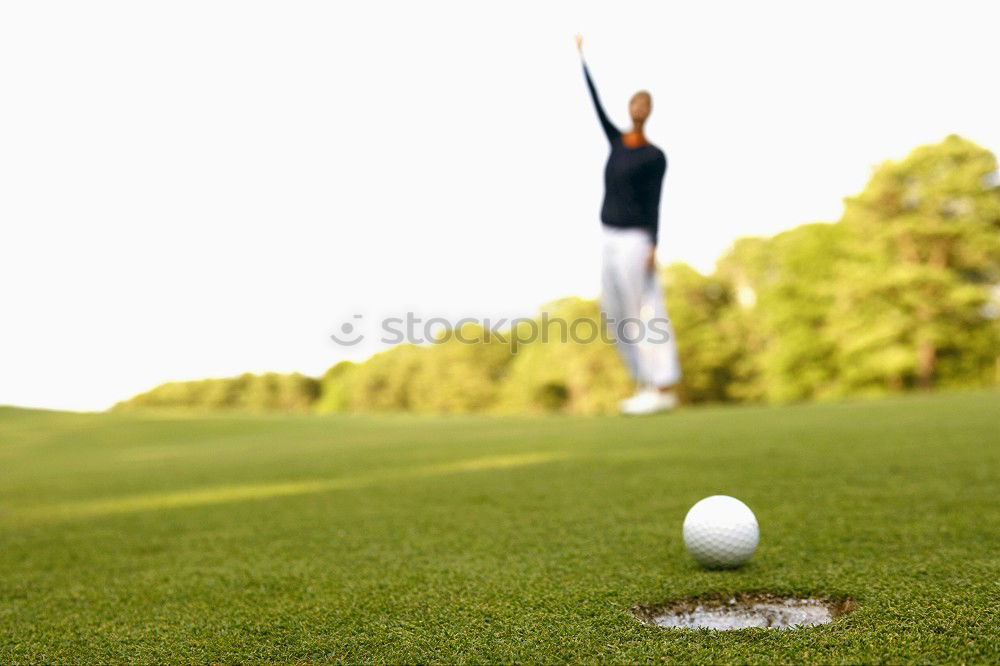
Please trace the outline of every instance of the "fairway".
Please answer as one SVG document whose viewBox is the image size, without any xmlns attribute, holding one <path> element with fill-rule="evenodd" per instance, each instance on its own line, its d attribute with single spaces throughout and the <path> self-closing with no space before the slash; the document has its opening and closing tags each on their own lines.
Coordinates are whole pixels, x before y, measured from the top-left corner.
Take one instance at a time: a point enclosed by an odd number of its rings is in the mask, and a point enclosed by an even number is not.
<svg viewBox="0 0 1000 666">
<path fill-rule="evenodd" d="M 650 418 L 196 415 L 84 414 L 0 408 L 0 662 L 261 662 L 649 661 L 996 662 L 1000 659 L 1000 393 L 976 392 L 783 407 L 706 407 Z M 683 631 L 641 625 L 629 607 L 693 596 L 720 597 L 744 592 L 852 598 L 858 609 L 829 625 L 791 630 Z M 719 493 L 737 496 L 753 509 L 761 525 L 760 547 L 747 566 L 737 571 L 710 572 L 699 569 L 684 551 L 679 530 L 686 511 L 699 498 Z"/>
</svg>

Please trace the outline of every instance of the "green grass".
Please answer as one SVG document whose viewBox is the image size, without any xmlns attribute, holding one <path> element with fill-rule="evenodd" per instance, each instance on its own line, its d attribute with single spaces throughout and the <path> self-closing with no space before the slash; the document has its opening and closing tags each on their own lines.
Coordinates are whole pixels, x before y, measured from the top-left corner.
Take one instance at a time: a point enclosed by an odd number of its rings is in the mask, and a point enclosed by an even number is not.
<svg viewBox="0 0 1000 666">
<path fill-rule="evenodd" d="M 0 408 L 0 662 L 261 662 L 647 661 L 998 662 L 1000 652 L 1000 393 L 986 392 L 788 407 L 704 408 L 644 419 L 370 416 L 154 416 L 120 413 L 87 415 Z M 854 598 L 858 610 L 829 625 L 787 631 L 687 632 L 640 625 L 628 610 L 633 605 L 752 591 Z M 684 553 L 679 526 L 688 507 L 704 495 L 733 494 L 753 507 L 763 528 L 760 549 L 747 566 L 735 572 L 699 570 Z"/>
</svg>

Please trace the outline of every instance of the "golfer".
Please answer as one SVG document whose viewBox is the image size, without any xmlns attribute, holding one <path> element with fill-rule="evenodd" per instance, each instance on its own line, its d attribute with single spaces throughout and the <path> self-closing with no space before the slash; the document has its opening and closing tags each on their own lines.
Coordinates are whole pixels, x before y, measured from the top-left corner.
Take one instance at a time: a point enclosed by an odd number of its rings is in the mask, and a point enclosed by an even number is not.
<svg viewBox="0 0 1000 666">
<path fill-rule="evenodd" d="M 582 36 L 576 35 L 576 41 L 586 82 L 601 125 L 610 145 L 610 153 L 604 170 L 605 190 L 601 213 L 603 242 L 602 309 L 615 343 L 637 385 L 635 395 L 620 402 L 621 411 L 626 414 L 646 414 L 672 409 L 678 404 L 674 388 L 681 375 L 673 332 L 666 315 L 665 303 L 655 272 L 655 251 L 657 242 L 660 195 L 667 166 L 666 155 L 644 137 L 643 128 L 651 110 L 651 95 L 645 91 L 635 93 L 628 104 L 633 127 L 625 135 L 611 123 L 602 106 L 583 56 Z"/>
</svg>

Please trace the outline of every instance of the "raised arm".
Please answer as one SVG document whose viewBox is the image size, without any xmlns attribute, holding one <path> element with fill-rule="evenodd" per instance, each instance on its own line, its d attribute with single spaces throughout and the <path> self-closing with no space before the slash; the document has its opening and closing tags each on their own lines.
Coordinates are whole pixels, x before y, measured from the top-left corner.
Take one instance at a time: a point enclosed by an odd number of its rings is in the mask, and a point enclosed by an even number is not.
<svg viewBox="0 0 1000 666">
<path fill-rule="evenodd" d="M 586 82 L 601 125 L 609 141 L 611 141 L 621 136 L 621 132 L 612 124 L 604 110 L 584 59 L 582 48 L 582 36 L 578 35 L 576 37 L 577 48 L 579 52 Z"/>
</svg>

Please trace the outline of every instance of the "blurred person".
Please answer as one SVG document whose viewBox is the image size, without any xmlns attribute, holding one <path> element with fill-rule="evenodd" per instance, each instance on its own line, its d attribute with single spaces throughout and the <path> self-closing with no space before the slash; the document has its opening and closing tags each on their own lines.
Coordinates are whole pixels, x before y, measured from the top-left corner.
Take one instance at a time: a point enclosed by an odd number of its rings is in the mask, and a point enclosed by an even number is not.
<svg viewBox="0 0 1000 666">
<path fill-rule="evenodd" d="M 635 93 L 628 102 L 632 128 L 624 134 L 610 121 L 602 106 L 583 55 L 581 35 L 576 35 L 576 42 L 586 82 L 601 125 L 610 145 L 604 176 L 605 188 L 601 214 L 603 245 L 603 259 L 601 305 L 618 349 L 636 383 L 636 393 L 619 404 L 623 414 L 648 414 L 672 409 L 678 404 L 674 388 L 681 374 L 673 331 L 667 318 L 664 299 L 656 274 L 655 253 L 658 235 L 659 202 L 667 164 L 665 153 L 646 139 L 643 129 L 652 107 L 651 95 L 645 89 Z"/>
</svg>

